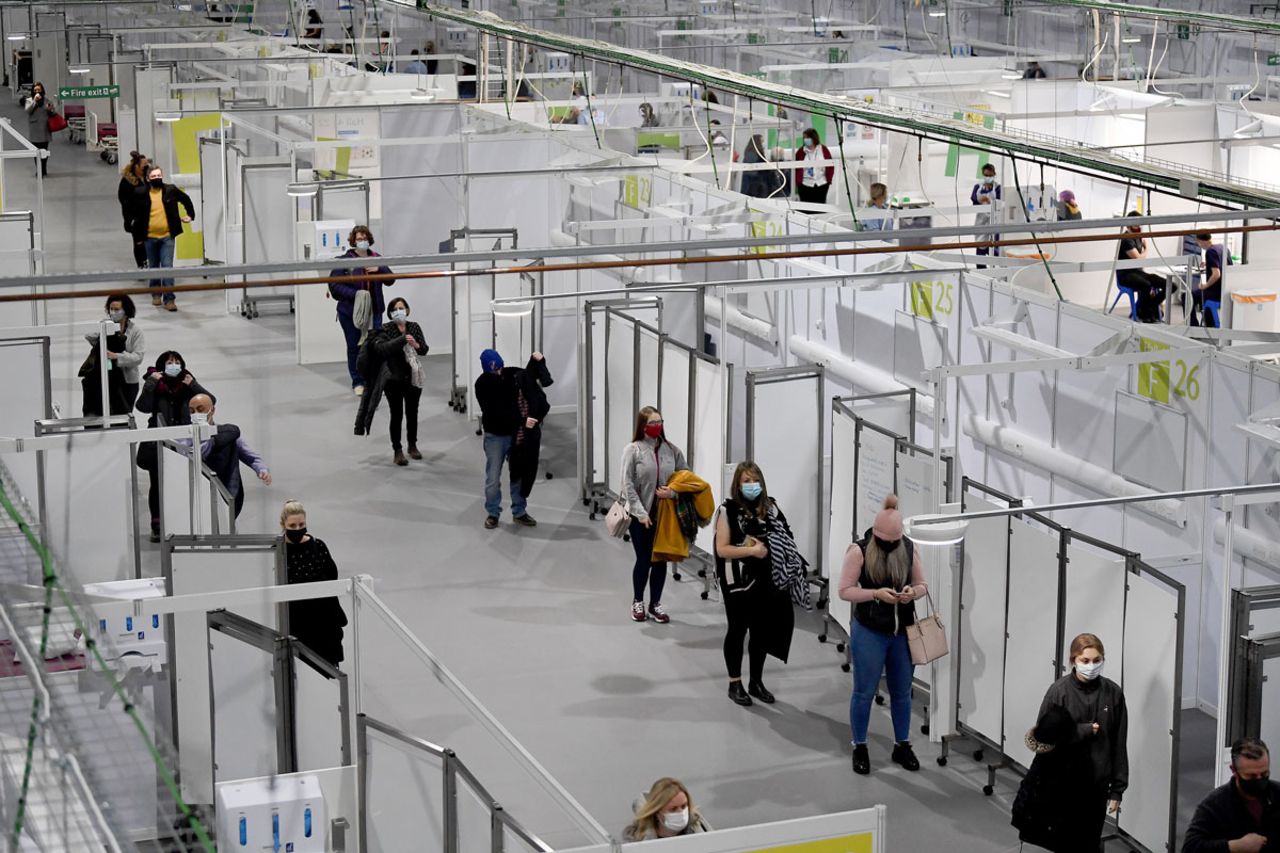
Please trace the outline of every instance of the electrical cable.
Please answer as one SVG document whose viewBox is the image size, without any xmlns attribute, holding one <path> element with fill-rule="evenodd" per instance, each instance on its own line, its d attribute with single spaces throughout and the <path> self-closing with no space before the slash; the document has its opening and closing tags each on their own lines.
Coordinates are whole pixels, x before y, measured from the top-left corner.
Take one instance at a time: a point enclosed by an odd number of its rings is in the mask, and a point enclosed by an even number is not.
<svg viewBox="0 0 1280 853">
<path fill-rule="evenodd" d="M 603 147 L 595 120 L 594 109 L 591 100 L 591 96 L 585 69 L 585 57 L 580 55 L 579 59 L 583 62 L 582 71 L 583 89 L 587 104 L 588 115 L 598 149 L 603 149 Z"/>
<path fill-rule="evenodd" d="M 1029 227 L 1028 230 L 1035 242 L 1037 252 L 1053 287 L 1060 301 L 1066 301 L 1063 295 L 1043 249 L 1038 240 L 1035 230 Z M 1015 186 L 1021 205 L 1021 209 L 1027 224 L 1032 225 L 1025 197 L 1021 188 L 1017 161 L 1013 153 L 1009 151 L 1009 156 L 1012 163 Z"/>
<path fill-rule="evenodd" d="M 853 224 L 853 230 L 858 230 L 859 222 L 856 215 L 855 204 L 852 196 L 844 150 L 843 123 L 840 117 L 833 113 L 832 118 L 835 123 L 838 147 L 840 153 L 841 171 L 847 199 Z"/>
</svg>

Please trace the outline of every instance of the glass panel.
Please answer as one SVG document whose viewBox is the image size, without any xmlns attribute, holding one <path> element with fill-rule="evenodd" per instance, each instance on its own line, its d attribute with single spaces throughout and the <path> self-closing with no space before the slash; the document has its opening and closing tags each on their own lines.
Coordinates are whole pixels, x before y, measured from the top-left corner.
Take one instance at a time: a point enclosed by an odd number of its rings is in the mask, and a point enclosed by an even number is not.
<svg viewBox="0 0 1280 853">
<path fill-rule="evenodd" d="M 406 850 L 444 850 L 443 798 L 444 794 L 442 758 L 387 738 L 376 732 L 368 731 L 367 810 L 365 816 L 369 853 L 399 853 Z"/>
</svg>

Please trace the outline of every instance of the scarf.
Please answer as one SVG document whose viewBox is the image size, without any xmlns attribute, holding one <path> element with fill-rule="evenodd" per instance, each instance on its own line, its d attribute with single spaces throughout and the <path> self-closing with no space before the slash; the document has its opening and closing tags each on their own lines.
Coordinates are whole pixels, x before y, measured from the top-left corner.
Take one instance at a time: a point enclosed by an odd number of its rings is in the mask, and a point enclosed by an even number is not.
<svg viewBox="0 0 1280 853">
<path fill-rule="evenodd" d="M 774 585 L 779 591 L 788 592 L 793 603 L 808 611 L 812 610 L 809 585 L 806 575 L 807 563 L 797 550 L 793 536 L 775 512 L 770 512 L 765 520 L 765 543 L 768 549 L 771 566 L 771 577 Z"/>
<path fill-rule="evenodd" d="M 410 382 L 413 387 L 420 389 L 424 387 L 424 373 L 420 359 L 416 350 L 410 345 L 407 342 L 404 347 L 405 358 L 410 372 Z"/>
<path fill-rule="evenodd" d="M 1065 208 L 1068 213 L 1073 215 L 1079 212 L 1079 209 L 1075 202 L 1065 202 Z"/>
<path fill-rule="evenodd" d="M 353 305 L 352 318 L 353 326 L 361 332 L 358 345 L 364 344 L 373 326 L 373 306 L 372 295 L 367 288 L 362 288 L 356 295 Z"/>
<path fill-rule="evenodd" d="M 520 445 L 524 443 L 525 439 L 525 431 L 529 414 L 529 405 L 521 389 L 517 388 L 517 406 L 519 413 L 519 425 L 515 437 L 514 443 Z"/>
</svg>

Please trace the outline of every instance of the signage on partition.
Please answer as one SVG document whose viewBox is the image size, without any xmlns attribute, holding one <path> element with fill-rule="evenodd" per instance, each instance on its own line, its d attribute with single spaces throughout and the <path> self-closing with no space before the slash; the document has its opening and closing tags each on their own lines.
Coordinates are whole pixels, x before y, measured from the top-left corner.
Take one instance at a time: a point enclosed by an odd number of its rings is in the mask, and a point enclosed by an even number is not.
<svg viewBox="0 0 1280 853">
<path fill-rule="evenodd" d="M 872 832 L 861 832 L 836 838 L 788 844 L 749 851 L 746 853 L 874 853 L 874 836 Z"/>
<path fill-rule="evenodd" d="M 120 94 L 120 86 L 116 84 L 109 85 L 76 87 L 61 87 L 58 91 L 58 97 L 62 100 L 73 100 L 118 98 Z"/>
</svg>

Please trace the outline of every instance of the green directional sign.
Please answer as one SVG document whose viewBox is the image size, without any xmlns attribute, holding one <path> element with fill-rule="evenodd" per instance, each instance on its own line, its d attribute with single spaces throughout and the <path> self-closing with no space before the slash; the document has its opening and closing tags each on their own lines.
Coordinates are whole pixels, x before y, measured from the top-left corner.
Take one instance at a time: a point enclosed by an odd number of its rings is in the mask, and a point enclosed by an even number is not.
<svg viewBox="0 0 1280 853">
<path fill-rule="evenodd" d="M 1280 65 L 1280 54 L 1271 54 L 1267 56 L 1266 64 L 1269 66 L 1276 66 Z"/>
<path fill-rule="evenodd" d="M 74 87 L 61 87 L 58 92 L 60 100 L 76 100 L 110 98 L 118 98 L 120 94 L 120 85 L 113 85 Z"/>
</svg>

